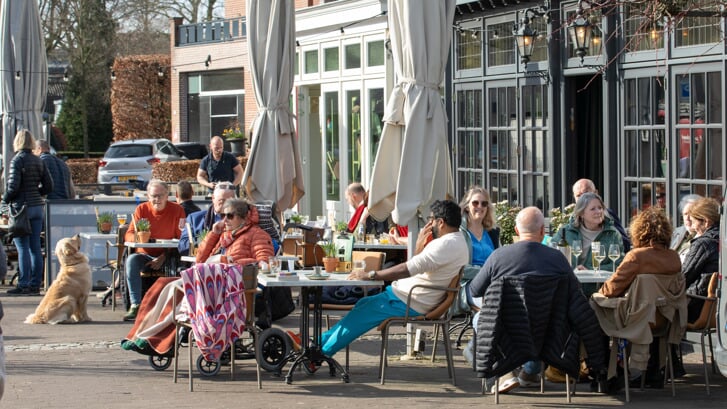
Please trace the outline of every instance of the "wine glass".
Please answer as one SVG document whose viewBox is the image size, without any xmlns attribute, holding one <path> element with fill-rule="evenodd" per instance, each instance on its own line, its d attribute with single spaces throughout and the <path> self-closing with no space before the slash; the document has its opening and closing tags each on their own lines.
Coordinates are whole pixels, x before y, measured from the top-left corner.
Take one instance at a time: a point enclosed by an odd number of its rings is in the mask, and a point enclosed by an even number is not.
<svg viewBox="0 0 727 409">
<path fill-rule="evenodd" d="M 599 272 L 600 267 L 600 263 L 596 257 L 600 250 L 600 243 L 601 242 L 595 241 L 591 243 L 591 247 L 592 265 L 595 269 L 596 272 Z"/>
<path fill-rule="evenodd" d="M 117 220 L 120 227 L 126 223 L 127 215 L 125 214 L 117 214 Z"/>
<path fill-rule="evenodd" d="M 575 254 L 576 260 L 575 264 L 577 267 L 579 260 L 579 258 L 582 253 L 583 250 L 582 245 L 582 241 L 578 239 L 572 241 L 571 247 L 571 251 L 574 256 Z"/>
<path fill-rule="evenodd" d="M 593 263 L 597 266 L 596 268 L 596 272 L 600 272 L 600 265 L 603 260 L 605 260 L 606 256 L 606 252 L 605 245 L 600 245 L 597 247 L 597 251 L 595 251 L 594 256 L 596 263 Z"/>
<path fill-rule="evenodd" d="M 613 263 L 612 268 L 612 272 L 615 272 L 615 262 L 619 259 L 620 255 L 620 246 L 617 244 L 611 244 L 609 247 L 608 254 L 608 258 L 613 261 L 611 262 Z"/>
</svg>

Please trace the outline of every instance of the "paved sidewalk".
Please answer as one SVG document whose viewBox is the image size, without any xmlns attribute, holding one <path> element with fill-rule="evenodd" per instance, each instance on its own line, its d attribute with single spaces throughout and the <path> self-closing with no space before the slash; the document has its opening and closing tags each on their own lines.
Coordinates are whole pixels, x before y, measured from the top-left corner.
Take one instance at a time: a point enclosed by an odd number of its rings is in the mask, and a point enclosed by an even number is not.
<svg viewBox="0 0 727 409">
<path fill-rule="evenodd" d="M 172 370 L 156 371 L 151 368 L 145 356 L 121 349 L 119 343 L 132 325 L 121 320 L 124 311 L 102 308 L 95 296 L 90 299 L 89 312 L 94 322 L 77 325 L 29 325 L 21 323 L 40 301 L 40 297 L 8 297 L 4 295 L 5 288 L 0 288 L 0 299 L 4 305 L 5 317 L 2 322 L 5 341 L 8 380 L 0 407 L 7 408 L 192 408 L 271 408 L 314 407 L 318 408 L 377 407 L 455 408 L 494 404 L 494 395 L 480 395 L 480 381 L 465 364 L 460 351 L 455 352 L 457 387 L 449 384 L 441 345 L 437 361 L 433 365 L 427 360 L 390 363 L 386 385 L 380 385 L 377 376 L 379 338 L 374 331 L 352 345 L 350 384 L 343 384 L 339 378 L 330 378 L 326 367 L 311 376 L 301 372 L 295 373 L 293 385 L 286 385 L 281 379 L 263 371 L 263 390 L 257 390 L 253 361 L 237 361 L 235 380 L 230 380 L 228 366 L 214 377 L 200 377 L 195 368 L 195 393 L 187 392 L 186 361 L 180 362 L 183 374 L 179 384 L 172 383 Z M 630 408 L 723 408 L 727 399 L 727 379 L 719 375 L 712 375 L 712 397 L 706 397 L 698 354 L 689 354 L 687 358 L 688 376 L 677 380 L 677 398 L 671 398 L 670 390 L 633 390 Z M 563 407 L 565 403 L 564 385 L 548 384 L 544 396 L 535 389 L 520 389 L 515 393 L 501 396 L 501 408 L 539 407 Z M 588 392 L 588 384 L 579 384 L 571 407 L 615 407 L 625 405 L 623 393 L 611 396 Z M 275 325 L 285 328 L 297 328 L 297 312 Z M 390 350 L 403 352 L 405 348 L 403 337 L 391 342 Z M 336 357 L 344 360 L 343 352 Z M 433 345 L 429 339 L 427 349 Z"/>
</svg>

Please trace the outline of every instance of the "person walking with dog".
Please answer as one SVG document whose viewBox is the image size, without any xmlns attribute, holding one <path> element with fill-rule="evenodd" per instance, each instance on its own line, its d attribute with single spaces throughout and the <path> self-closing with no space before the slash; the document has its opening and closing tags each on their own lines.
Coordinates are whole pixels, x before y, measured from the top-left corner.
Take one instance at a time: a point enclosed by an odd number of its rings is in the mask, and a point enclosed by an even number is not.
<svg viewBox="0 0 727 409">
<path fill-rule="evenodd" d="M 17 132 L 13 142 L 13 148 L 16 153 L 10 163 L 7 184 L 2 197 L 2 208 L 9 207 L 10 213 L 21 215 L 24 211 L 30 226 L 27 230 L 18 228 L 13 234 L 13 240 L 18 252 L 18 268 L 20 273 L 17 287 L 6 291 L 8 295 L 14 296 L 21 295 L 39 295 L 44 266 L 41 245 L 41 232 L 43 225 L 45 199 L 42 198 L 53 191 L 54 187 L 53 181 L 47 168 L 41 159 L 31 152 L 35 147 L 35 139 L 29 130 L 25 129 Z"/>
</svg>

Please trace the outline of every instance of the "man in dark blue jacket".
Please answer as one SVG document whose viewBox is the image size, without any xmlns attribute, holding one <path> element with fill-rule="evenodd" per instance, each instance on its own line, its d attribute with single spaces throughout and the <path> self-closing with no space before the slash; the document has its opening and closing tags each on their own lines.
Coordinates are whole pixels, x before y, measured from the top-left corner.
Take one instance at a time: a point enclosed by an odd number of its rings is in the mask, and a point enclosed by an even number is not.
<svg viewBox="0 0 727 409">
<path fill-rule="evenodd" d="M 45 140 L 37 140 L 34 152 L 43 162 L 50 173 L 53 180 L 54 187 L 52 192 L 47 195 L 47 199 L 71 199 L 75 198 L 75 189 L 72 180 L 69 168 L 65 162 L 51 153 L 49 143 Z"/>
</svg>

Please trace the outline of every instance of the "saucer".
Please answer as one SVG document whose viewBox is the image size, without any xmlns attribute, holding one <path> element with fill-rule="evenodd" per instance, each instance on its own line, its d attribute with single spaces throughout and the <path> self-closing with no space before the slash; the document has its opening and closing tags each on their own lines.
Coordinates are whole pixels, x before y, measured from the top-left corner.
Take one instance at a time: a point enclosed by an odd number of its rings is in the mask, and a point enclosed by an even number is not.
<svg viewBox="0 0 727 409">
<path fill-rule="evenodd" d="M 306 273 L 305 275 L 308 279 L 313 280 L 325 280 L 329 278 L 331 274 L 327 273 L 321 273 L 320 275 L 316 275 L 313 273 Z"/>
</svg>

